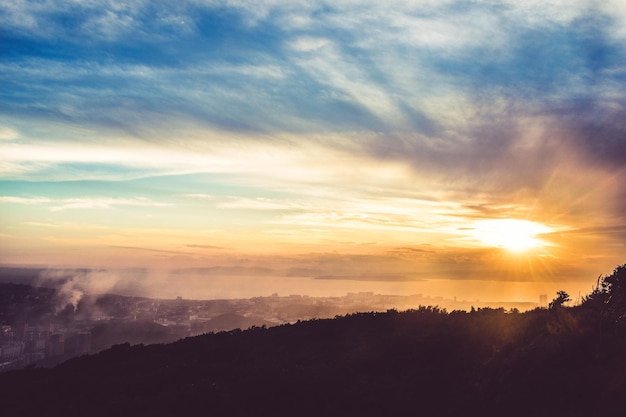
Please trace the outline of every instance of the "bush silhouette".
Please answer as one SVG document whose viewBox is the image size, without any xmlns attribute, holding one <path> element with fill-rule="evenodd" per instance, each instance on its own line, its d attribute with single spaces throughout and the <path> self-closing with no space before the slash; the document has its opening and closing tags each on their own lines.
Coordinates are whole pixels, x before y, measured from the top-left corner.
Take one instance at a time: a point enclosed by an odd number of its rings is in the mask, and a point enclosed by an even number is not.
<svg viewBox="0 0 626 417">
<path fill-rule="evenodd" d="M 583 301 L 583 306 L 589 308 L 600 311 L 602 314 L 618 321 L 624 321 L 626 318 L 626 263 L 616 267 L 611 275 L 599 277 L 596 287 L 593 290 Z"/>
<path fill-rule="evenodd" d="M 557 297 L 550 302 L 549 307 L 551 309 L 555 309 L 560 307 L 565 303 L 570 301 L 571 300 L 568 293 L 562 290 L 557 292 Z"/>
</svg>

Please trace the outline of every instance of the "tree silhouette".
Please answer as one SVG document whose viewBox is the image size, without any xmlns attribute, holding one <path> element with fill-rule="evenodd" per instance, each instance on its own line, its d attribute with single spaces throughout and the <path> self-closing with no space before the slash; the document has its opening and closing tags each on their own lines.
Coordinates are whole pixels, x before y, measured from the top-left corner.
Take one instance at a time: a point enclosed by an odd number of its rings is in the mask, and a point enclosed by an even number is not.
<svg viewBox="0 0 626 417">
<path fill-rule="evenodd" d="M 626 318 L 626 263 L 616 267 L 611 275 L 599 277 L 596 286 L 590 294 L 584 299 L 583 306 L 592 308 L 600 311 L 619 320 Z"/>
<path fill-rule="evenodd" d="M 557 297 L 552 300 L 549 305 L 550 310 L 551 309 L 555 309 L 561 307 L 565 302 L 569 302 L 571 300 L 568 293 L 562 290 L 557 292 Z"/>
</svg>

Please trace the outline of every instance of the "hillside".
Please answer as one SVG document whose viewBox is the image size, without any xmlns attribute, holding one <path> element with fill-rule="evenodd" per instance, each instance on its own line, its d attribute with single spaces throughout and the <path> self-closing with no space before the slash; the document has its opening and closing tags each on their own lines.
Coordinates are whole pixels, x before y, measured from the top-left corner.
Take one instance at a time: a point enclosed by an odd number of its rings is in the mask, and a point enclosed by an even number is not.
<svg viewBox="0 0 626 417">
<path fill-rule="evenodd" d="M 501 310 L 486 309 L 470 313 L 445 313 L 429 307 L 413 311 L 358 314 L 332 320 L 317 320 L 267 329 L 259 328 L 198 336 L 167 345 L 118 345 L 98 355 L 75 358 L 53 369 L 32 369 L 0 375 L 0 389 L 3 393 L 3 409 L 10 415 L 31 415 L 53 409 L 64 415 L 169 415 L 181 413 L 196 415 L 417 415 L 423 412 L 450 415 L 478 410 L 489 415 L 598 415 L 613 409 L 626 386 L 626 332 L 623 326 L 609 325 L 597 327 L 585 321 L 582 310 L 564 309 L 557 311 L 539 310 L 521 314 L 508 314 Z"/>
<path fill-rule="evenodd" d="M 3 415 L 35 415 L 54 411 L 55 415 L 104 415 L 329 416 L 417 416 L 421 415 L 552 416 L 558 415 L 581 416 L 615 415 L 623 407 L 621 395 L 626 389 L 626 317 L 620 284 L 614 280 L 612 285 L 600 285 L 581 306 L 567 308 L 556 302 L 548 309 L 538 309 L 521 314 L 486 308 L 470 312 L 456 311 L 449 313 L 432 306 L 402 312 L 364 313 L 269 328 L 260 327 L 198 336 L 163 345 L 117 345 L 97 355 L 79 357 L 51 369 L 30 369 L 0 374 Z M 624 265 L 610 277 L 624 275 Z"/>
</svg>

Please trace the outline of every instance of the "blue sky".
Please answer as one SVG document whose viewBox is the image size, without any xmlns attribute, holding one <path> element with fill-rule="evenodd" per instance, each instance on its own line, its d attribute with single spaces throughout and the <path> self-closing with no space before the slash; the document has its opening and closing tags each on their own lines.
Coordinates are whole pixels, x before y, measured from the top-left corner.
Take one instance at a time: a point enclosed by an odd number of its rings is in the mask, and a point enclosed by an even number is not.
<svg viewBox="0 0 626 417">
<path fill-rule="evenodd" d="M 395 1 L 382 3 L 370 1 L 195 1 L 0 1 L 0 228 L 1 263 L 74 267 L 154 267 L 158 269 L 232 267 L 247 262 L 285 275 L 292 269 L 311 271 L 309 276 L 338 276 L 374 281 L 363 269 L 379 275 L 377 290 L 393 275 L 417 282 L 425 276 L 450 280 L 484 279 L 559 283 L 564 279 L 591 280 L 622 262 L 626 232 L 626 4 L 622 1 Z M 476 237 L 476 222 L 494 219 L 521 219 L 549 226 L 541 247 L 514 262 Z M 79 259 L 73 255 L 79 248 L 87 255 Z"/>
</svg>

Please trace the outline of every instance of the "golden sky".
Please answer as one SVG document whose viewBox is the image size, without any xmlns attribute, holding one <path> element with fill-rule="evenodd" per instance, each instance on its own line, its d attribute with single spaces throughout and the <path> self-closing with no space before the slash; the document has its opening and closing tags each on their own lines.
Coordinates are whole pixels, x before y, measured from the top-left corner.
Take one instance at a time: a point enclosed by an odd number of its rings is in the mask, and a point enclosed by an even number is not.
<svg viewBox="0 0 626 417">
<path fill-rule="evenodd" d="M 258 1 L 252 2 L 91 2 L 1 3 L 0 12 L 3 41 L 0 60 L 0 265 L 95 270 L 87 282 L 104 290 L 136 288 L 157 295 L 183 294 L 189 298 L 267 295 L 275 292 L 320 295 L 369 290 L 381 293 L 430 293 L 449 297 L 536 301 L 538 295 L 564 289 L 574 295 L 588 292 L 598 276 L 624 262 L 626 234 L 626 82 L 626 6 L 618 0 L 592 5 L 585 1 L 502 2 L 460 1 L 339 2 Z"/>
</svg>

